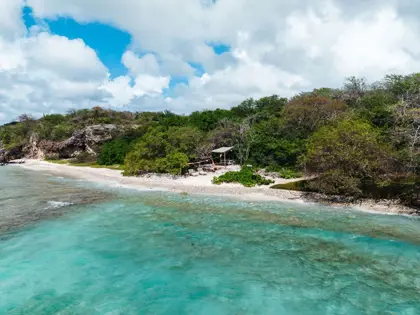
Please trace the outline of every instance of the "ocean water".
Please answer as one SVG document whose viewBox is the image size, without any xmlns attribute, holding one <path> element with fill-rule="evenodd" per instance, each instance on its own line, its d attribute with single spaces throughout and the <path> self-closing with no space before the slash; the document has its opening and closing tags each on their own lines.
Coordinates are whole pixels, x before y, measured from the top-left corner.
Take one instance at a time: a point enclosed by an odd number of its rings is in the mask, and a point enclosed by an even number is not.
<svg viewBox="0 0 420 315">
<path fill-rule="evenodd" d="M 8 166 L 0 169 L 0 314 L 282 314 L 292 315 L 343 314 L 420 314 L 420 220 L 411 217 L 379 215 L 306 204 L 270 202 L 242 202 L 216 197 L 186 196 L 162 192 L 136 192 L 128 190 L 114 190 L 87 183 L 55 177 Z"/>
</svg>

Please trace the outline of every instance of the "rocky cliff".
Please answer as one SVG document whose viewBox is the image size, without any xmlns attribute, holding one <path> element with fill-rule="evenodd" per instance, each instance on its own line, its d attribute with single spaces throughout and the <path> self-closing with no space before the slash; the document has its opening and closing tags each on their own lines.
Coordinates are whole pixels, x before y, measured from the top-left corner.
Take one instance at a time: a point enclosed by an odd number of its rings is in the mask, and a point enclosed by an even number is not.
<svg viewBox="0 0 420 315">
<path fill-rule="evenodd" d="M 108 124 L 106 125 L 92 125 L 80 130 L 75 131 L 69 139 L 62 141 L 55 141 L 40 139 L 39 135 L 35 133 L 32 134 L 27 145 L 22 150 L 25 157 L 37 159 L 42 159 L 73 158 L 85 152 L 95 155 L 98 153 L 102 144 L 112 139 L 120 133 L 120 129 L 116 125 Z"/>
</svg>

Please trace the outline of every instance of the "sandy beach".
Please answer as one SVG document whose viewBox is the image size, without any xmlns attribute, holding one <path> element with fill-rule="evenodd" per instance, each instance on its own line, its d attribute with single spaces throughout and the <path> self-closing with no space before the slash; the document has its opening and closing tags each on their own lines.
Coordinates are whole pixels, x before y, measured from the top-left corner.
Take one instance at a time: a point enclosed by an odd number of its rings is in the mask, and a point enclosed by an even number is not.
<svg viewBox="0 0 420 315">
<path fill-rule="evenodd" d="M 222 170 L 215 173 L 210 173 L 206 175 L 172 178 L 168 176 L 153 175 L 137 177 L 126 177 L 121 174 L 121 171 L 102 168 L 81 167 L 52 163 L 40 160 L 26 160 L 25 164 L 16 164 L 16 166 L 35 171 L 81 180 L 89 181 L 103 184 L 112 187 L 136 189 L 144 191 L 145 189 L 156 190 L 165 190 L 174 192 L 206 195 L 221 195 L 237 199 L 252 201 L 283 201 L 306 202 L 315 202 L 302 192 L 274 189 L 270 189 L 269 186 L 264 186 L 248 188 L 238 184 L 229 184 L 215 185 L 211 182 L 213 177 L 223 174 L 226 170 Z M 370 212 L 388 214 L 397 214 L 406 215 L 413 214 L 414 210 L 400 205 L 388 200 L 378 202 L 366 200 L 358 204 L 345 205 L 341 204 L 332 204 L 332 206 L 336 206 Z M 275 184 L 287 183 L 296 180 L 275 179 Z"/>
</svg>

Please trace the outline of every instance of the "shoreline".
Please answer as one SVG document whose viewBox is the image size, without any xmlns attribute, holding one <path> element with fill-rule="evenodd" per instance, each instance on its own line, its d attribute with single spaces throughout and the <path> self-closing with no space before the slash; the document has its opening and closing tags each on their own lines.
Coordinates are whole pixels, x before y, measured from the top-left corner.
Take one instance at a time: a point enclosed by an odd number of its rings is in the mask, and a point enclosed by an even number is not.
<svg viewBox="0 0 420 315">
<path fill-rule="evenodd" d="M 33 171 L 43 172 L 54 175 L 103 184 L 109 187 L 126 188 L 141 191 L 168 191 L 178 193 L 183 193 L 201 195 L 212 195 L 232 198 L 237 200 L 254 201 L 283 201 L 306 203 L 314 203 L 346 209 L 351 209 L 371 213 L 393 215 L 415 215 L 414 209 L 400 205 L 388 200 L 382 201 L 365 200 L 357 204 L 323 203 L 316 200 L 308 198 L 306 193 L 295 191 L 272 189 L 268 186 L 247 188 L 239 184 L 229 184 L 215 185 L 211 183 L 212 177 L 220 174 L 212 174 L 196 177 L 182 177 L 174 179 L 167 176 L 152 175 L 145 177 L 124 177 L 119 170 L 113 170 L 105 168 L 94 168 L 51 163 L 41 160 L 26 160 L 25 164 L 16 164 L 16 166 Z M 275 184 L 291 182 L 296 180 L 277 179 Z"/>
</svg>

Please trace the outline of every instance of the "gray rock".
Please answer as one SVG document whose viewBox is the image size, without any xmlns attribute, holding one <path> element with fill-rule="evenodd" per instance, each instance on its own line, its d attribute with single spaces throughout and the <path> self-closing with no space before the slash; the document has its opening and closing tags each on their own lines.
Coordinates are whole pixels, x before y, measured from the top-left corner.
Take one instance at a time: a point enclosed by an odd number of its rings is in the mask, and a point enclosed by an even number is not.
<svg viewBox="0 0 420 315">
<path fill-rule="evenodd" d="M 77 156 L 84 152 L 87 152 L 93 155 L 97 155 L 102 144 L 112 139 L 120 133 L 120 129 L 115 125 L 108 124 L 106 125 L 92 125 L 80 130 L 76 130 L 69 139 L 62 141 L 40 140 L 39 135 L 35 133 L 31 135 L 28 145 L 24 149 L 25 154 L 28 158 L 45 159 L 72 158 Z"/>
</svg>

